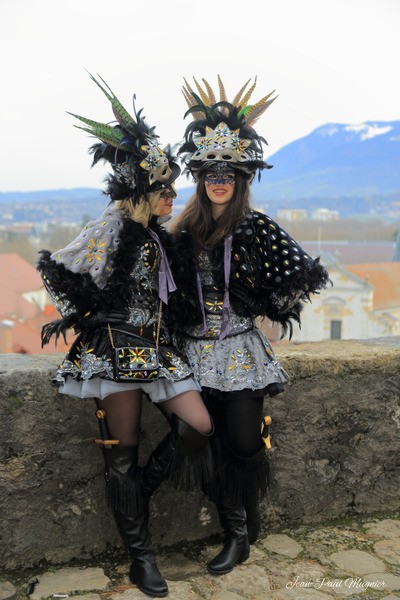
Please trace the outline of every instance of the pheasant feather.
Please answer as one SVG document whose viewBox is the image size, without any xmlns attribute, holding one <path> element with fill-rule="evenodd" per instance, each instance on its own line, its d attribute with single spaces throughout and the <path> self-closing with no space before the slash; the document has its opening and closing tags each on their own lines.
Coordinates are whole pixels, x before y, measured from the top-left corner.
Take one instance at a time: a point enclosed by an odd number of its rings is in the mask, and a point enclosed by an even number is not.
<svg viewBox="0 0 400 600">
<path fill-rule="evenodd" d="M 110 136 L 105 133 L 96 132 L 98 133 L 94 134 L 92 130 L 88 128 L 75 125 L 75 127 L 95 136 L 98 139 L 105 143 L 114 147 L 115 148 L 125 150 L 132 151 L 133 147 L 132 144 L 127 143 L 122 140 L 120 141 L 118 138 Z"/>
<path fill-rule="evenodd" d="M 216 98 L 214 93 L 209 83 L 203 78 L 202 79 L 202 80 L 206 88 L 208 95 L 209 100 L 209 104 L 210 106 L 216 104 Z"/>
<path fill-rule="evenodd" d="M 100 79 L 106 87 L 106 89 L 101 85 L 93 75 L 89 73 L 89 75 L 91 78 L 102 91 L 110 102 L 112 106 L 113 113 L 120 125 L 128 129 L 130 125 L 135 125 L 136 123 L 132 116 L 128 112 L 117 98 L 114 93 L 108 85 L 101 76 L 97 74 Z"/>
<path fill-rule="evenodd" d="M 205 105 L 210 105 L 210 103 L 209 99 L 207 95 L 201 87 L 195 78 L 193 77 L 195 84 L 199 93 L 200 97 L 202 101 Z"/>
<path fill-rule="evenodd" d="M 89 119 L 73 113 L 67 111 L 67 113 L 81 121 L 93 129 L 88 129 L 89 132 L 96 137 L 98 137 L 98 134 L 105 135 L 113 139 L 122 139 L 124 134 L 119 130 L 112 126 Z M 75 125 L 75 127 L 79 127 Z"/>
<path fill-rule="evenodd" d="M 193 96 L 189 94 L 185 88 L 183 86 L 182 91 L 182 92 L 185 98 L 187 104 L 189 108 L 193 108 L 193 107 L 197 106 L 196 102 L 193 97 Z M 192 111 L 191 113 L 193 117 L 194 120 L 198 120 L 202 118 L 202 113 L 201 113 L 197 111 Z"/>
<path fill-rule="evenodd" d="M 265 111 L 274 101 L 278 97 L 276 96 L 270 99 L 268 98 L 275 92 L 273 91 L 258 102 L 254 105 L 250 107 L 250 108 L 245 115 L 244 118 L 245 123 L 249 126 L 252 126 L 255 122 Z"/>
<path fill-rule="evenodd" d="M 185 89 L 187 94 L 190 96 L 193 94 L 193 90 L 187 80 L 184 78 L 185 85 L 184 88 Z M 186 89 L 185 87 L 186 85 Z"/>
<path fill-rule="evenodd" d="M 256 75 L 254 83 L 250 88 L 244 97 L 241 101 L 241 106 L 246 107 L 255 88 L 257 83 L 257 77 Z"/>
<path fill-rule="evenodd" d="M 240 102 L 242 95 L 244 92 L 251 79 L 249 79 L 242 87 L 236 95 L 232 101 L 232 104 L 235 106 L 240 106 Z"/>
<path fill-rule="evenodd" d="M 220 101 L 227 101 L 227 98 L 225 90 L 224 85 L 219 75 L 217 76 L 218 80 L 220 96 Z"/>
</svg>

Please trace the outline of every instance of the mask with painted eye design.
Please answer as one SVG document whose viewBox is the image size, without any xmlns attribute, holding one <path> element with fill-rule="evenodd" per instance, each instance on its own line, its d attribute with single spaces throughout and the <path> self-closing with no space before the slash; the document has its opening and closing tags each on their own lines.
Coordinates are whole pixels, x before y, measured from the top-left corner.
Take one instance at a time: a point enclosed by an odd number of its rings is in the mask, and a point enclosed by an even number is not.
<svg viewBox="0 0 400 600">
<path fill-rule="evenodd" d="M 173 187 L 169 186 L 160 191 L 160 198 L 164 199 L 165 200 L 172 199 L 176 198 L 177 195 L 175 190 Z"/>
<path fill-rule="evenodd" d="M 205 177 L 205 185 L 213 185 L 217 184 L 222 185 L 235 185 L 235 173 L 233 169 L 228 165 L 221 163 L 222 164 L 215 165 L 211 168 L 207 170 Z"/>
</svg>

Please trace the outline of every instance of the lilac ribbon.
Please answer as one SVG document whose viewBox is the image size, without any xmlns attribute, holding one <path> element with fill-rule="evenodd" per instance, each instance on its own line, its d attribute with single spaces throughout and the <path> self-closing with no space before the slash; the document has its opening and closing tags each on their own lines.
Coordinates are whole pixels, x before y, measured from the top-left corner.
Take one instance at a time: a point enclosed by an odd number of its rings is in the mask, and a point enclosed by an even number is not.
<svg viewBox="0 0 400 600">
<path fill-rule="evenodd" d="M 158 236 L 152 229 L 148 228 L 148 231 L 150 235 L 158 245 L 160 251 L 159 274 L 159 298 L 166 304 L 168 304 L 168 295 L 177 289 L 169 264 L 168 259 L 160 240 Z"/>
<path fill-rule="evenodd" d="M 208 328 L 206 318 L 204 303 L 204 299 L 202 289 L 202 287 L 200 274 L 197 270 L 196 275 L 196 281 L 198 296 L 201 308 L 203 321 L 203 336 L 208 330 Z"/>
<path fill-rule="evenodd" d="M 224 285 L 225 283 L 224 292 L 224 296 L 222 312 L 222 320 L 221 329 L 219 337 L 220 341 L 221 340 L 228 336 L 231 330 L 231 326 L 229 312 L 230 307 L 229 290 L 229 284 L 231 265 L 232 237 L 230 234 L 224 241 Z"/>
</svg>

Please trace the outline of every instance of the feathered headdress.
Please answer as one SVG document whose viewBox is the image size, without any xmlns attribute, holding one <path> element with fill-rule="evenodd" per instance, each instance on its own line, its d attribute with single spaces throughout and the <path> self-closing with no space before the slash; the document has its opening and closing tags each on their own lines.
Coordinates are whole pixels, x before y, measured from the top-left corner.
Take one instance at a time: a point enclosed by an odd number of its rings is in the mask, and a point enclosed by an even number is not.
<svg viewBox="0 0 400 600">
<path fill-rule="evenodd" d="M 195 174 L 211 162 L 224 161 L 252 176 L 259 170 L 270 167 L 263 159 L 263 152 L 262 143 L 267 144 L 266 140 L 257 134 L 252 126 L 277 97 L 271 98 L 273 91 L 253 105 L 249 103 L 252 94 L 256 86 L 256 79 L 246 92 L 250 79 L 243 85 L 231 102 L 228 101 L 222 80 L 218 74 L 219 94 L 221 100 L 216 101 L 216 96 L 208 82 L 203 78 L 204 90 L 193 77 L 197 92 L 194 91 L 186 80 L 182 90 L 189 109 L 185 114 L 184 118 L 189 114 L 193 115 L 194 122 L 188 125 L 185 132 L 185 140 L 179 150 L 188 171 Z"/>
<path fill-rule="evenodd" d="M 100 159 L 110 163 L 114 172 L 107 177 L 107 192 L 113 200 L 122 199 L 129 197 L 136 203 L 148 192 L 155 191 L 172 183 L 180 175 L 180 168 L 171 155 L 169 146 L 163 150 L 158 143 L 158 137 L 155 133 L 155 127 L 150 127 L 146 124 L 142 115 L 142 108 L 137 112 L 135 106 L 135 94 L 133 98 L 134 119 L 127 111 L 104 80 L 98 75 L 105 88 L 94 76 L 89 73 L 90 77 L 102 91 L 110 102 L 115 119 L 115 125 L 98 122 L 73 113 L 69 113 L 87 126 L 74 126 L 87 132 L 101 141 L 89 147 L 89 151 L 93 156 L 93 167 Z"/>
</svg>

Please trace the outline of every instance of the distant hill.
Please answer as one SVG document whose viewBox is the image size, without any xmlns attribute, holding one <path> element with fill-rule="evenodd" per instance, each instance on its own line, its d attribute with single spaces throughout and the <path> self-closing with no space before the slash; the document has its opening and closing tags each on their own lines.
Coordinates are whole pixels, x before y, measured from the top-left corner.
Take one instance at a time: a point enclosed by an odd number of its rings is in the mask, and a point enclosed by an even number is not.
<svg viewBox="0 0 400 600">
<path fill-rule="evenodd" d="M 0 203 L 4 204 L 13 203 L 58 202 L 62 201 L 75 202 L 91 200 L 100 200 L 105 198 L 100 189 L 94 188 L 75 188 L 71 189 L 64 189 L 50 190 L 15 192 L 0 192 Z"/>
<path fill-rule="evenodd" d="M 316 208 L 323 207 L 339 210 L 340 216 L 369 215 L 394 215 L 399 211 L 400 191 L 400 121 L 369 121 L 358 125 L 330 123 L 317 128 L 308 135 L 290 143 L 268 158 L 268 163 L 272 164 L 274 168 L 263 172 L 260 182 L 256 179 L 252 186 L 253 203 L 273 216 L 280 207 L 305 208 L 310 212 Z M 78 221 L 83 213 L 97 215 L 106 205 L 107 200 L 98 188 L 77 188 L 28 192 L 0 192 L 0 202 L 8 211 L 8 219 L 40 221 L 44 218 Z M 195 188 L 191 187 L 179 190 L 174 212 L 180 211 Z M 3 219 L 0 213 L 0 222 L 5 222 L 7 218 Z"/>
<path fill-rule="evenodd" d="M 331 123 L 318 128 L 306 136 L 287 145 L 267 159 L 273 168 L 263 173 L 261 181 L 253 183 L 253 196 L 256 200 L 271 201 L 290 201 L 302 198 L 324 198 L 385 196 L 396 192 L 400 194 L 400 121 L 371 121 L 355 125 Z"/>
</svg>

